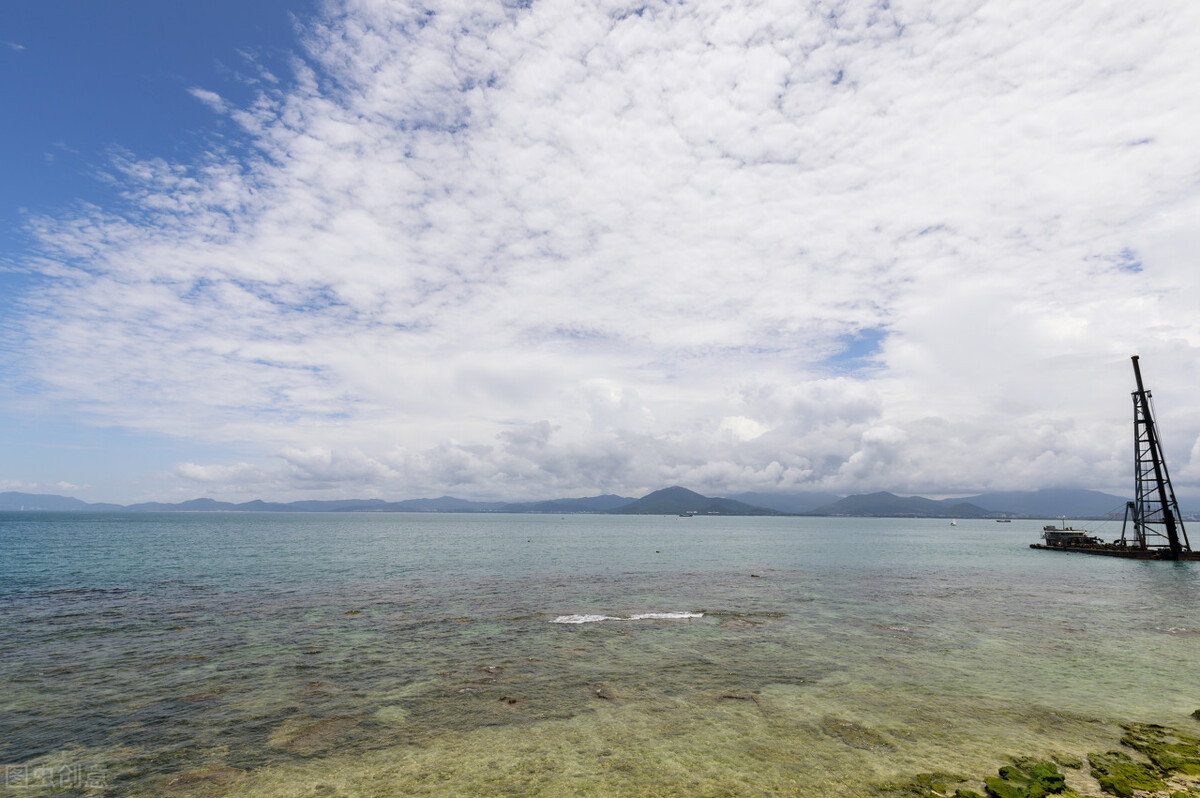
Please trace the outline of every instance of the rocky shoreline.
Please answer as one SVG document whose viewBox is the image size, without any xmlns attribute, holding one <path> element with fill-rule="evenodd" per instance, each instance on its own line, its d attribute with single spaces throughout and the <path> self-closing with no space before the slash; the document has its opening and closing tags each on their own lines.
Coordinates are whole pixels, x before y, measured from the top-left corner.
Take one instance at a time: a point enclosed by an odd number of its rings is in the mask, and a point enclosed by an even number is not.
<svg viewBox="0 0 1200 798">
<path fill-rule="evenodd" d="M 878 785 L 880 794 L 894 798 L 1040 798 L 1056 795 L 1066 798 L 1100 798 L 1105 795 L 1120 798 L 1200 798 L 1200 735 L 1157 724 L 1128 723 L 1122 725 L 1121 749 L 1090 753 L 1086 761 L 1065 757 L 1044 761 L 1027 758 L 1014 758 L 1011 764 L 1000 767 L 996 776 L 969 778 L 947 773 L 920 773 L 905 782 Z M 1191 716 L 1200 722 L 1200 708 Z"/>
</svg>

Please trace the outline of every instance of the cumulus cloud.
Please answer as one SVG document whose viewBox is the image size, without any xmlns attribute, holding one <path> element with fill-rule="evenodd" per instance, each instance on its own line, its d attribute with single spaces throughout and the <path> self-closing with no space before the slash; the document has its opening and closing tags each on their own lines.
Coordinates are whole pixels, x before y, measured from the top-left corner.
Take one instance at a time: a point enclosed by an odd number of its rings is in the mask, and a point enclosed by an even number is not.
<svg viewBox="0 0 1200 798">
<path fill-rule="evenodd" d="M 236 108 L 207 86 L 190 93 L 237 124 L 253 146 L 181 164 L 122 155 L 111 167 L 126 204 L 33 221 L 42 249 L 26 266 L 54 278 L 29 297 L 20 335 L 36 355 L 20 364 L 48 401 L 97 423 L 253 447 L 276 462 L 269 477 L 241 463 L 177 466 L 178 478 L 236 490 L 269 484 L 277 490 L 534 496 L 651 489 L 675 482 L 709 490 L 1030 488 L 1050 484 L 1116 488 L 1126 483 L 1128 355 L 1139 350 L 1163 397 L 1170 395 L 1181 455 L 1200 432 L 1192 391 L 1197 360 L 1195 240 L 1200 164 L 1194 91 L 1200 7 L 1180 0 L 1074 6 L 929 0 L 904 4 L 661 2 L 397 3 L 345 0 L 308 22 L 291 80 L 261 81 L 258 101 Z M 875 343 L 868 359 L 846 353 L 857 334 Z"/>
</svg>

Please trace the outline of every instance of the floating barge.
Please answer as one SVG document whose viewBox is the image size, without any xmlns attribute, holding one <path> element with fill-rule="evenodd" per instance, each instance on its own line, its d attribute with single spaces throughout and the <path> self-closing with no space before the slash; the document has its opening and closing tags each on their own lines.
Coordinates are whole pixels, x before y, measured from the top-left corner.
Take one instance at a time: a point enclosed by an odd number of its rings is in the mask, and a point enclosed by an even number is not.
<svg viewBox="0 0 1200 798">
<path fill-rule="evenodd" d="M 1054 551 L 1080 553 L 1145 560 L 1200 561 L 1200 553 L 1191 549 L 1169 477 L 1150 403 L 1151 394 L 1143 388 L 1138 355 L 1133 355 L 1132 361 L 1137 389 L 1132 393 L 1134 408 L 1135 469 L 1135 501 L 1127 502 L 1120 540 L 1106 543 L 1082 530 L 1050 525 L 1043 528 L 1043 543 L 1030 544 L 1030 548 Z"/>
</svg>

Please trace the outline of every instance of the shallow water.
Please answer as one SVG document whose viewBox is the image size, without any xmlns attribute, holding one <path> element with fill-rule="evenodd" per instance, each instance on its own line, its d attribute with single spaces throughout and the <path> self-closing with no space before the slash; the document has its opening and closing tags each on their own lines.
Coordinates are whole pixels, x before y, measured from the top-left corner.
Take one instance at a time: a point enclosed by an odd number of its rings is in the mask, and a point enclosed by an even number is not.
<svg viewBox="0 0 1200 798">
<path fill-rule="evenodd" d="M 874 795 L 883 782 L 933 770 L 987 774 L 1010 755 L 1081 754 L 1114 744 L 1119 720 L 1177 723 L 1200 704 L 1200 567 L 1195 563 L 1148 563 L 1029 550 L 1041 524 L 930 520 L 409 514 L 197 514 L 117 515 L 11 514 L 0 516 L 0 679 L 0 756 L 12 794 L 388 795 Z"/>
</svg>

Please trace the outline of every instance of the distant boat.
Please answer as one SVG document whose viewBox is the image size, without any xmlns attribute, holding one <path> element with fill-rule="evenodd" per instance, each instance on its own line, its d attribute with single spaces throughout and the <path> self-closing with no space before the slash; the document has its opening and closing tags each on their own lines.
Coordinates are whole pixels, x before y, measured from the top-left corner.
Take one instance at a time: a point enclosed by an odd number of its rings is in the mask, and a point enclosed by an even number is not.
<svg viewBox="0 0 1200 798">
<path fill-rule="evenodd" d="M 957 519 L 955 518 L 954 517 L 950 523 L 951 526 L 957 526 Z"/>
<path fill-rule="evenodd" d="M 1137 559 L 1174 560 L 1200 560 L 1200 553 L 1191 550 L 1168 473 L 1150 403 L 1151 394 L 1143 387 L 1138 355 L 1133 355 L 1132 359 L 1136 388 L 1132 395 L 1134 404 L 1135 474 L 1135 500 L 1127 503 L 1121 538 L 1113 543 L 1105 543 L 1081 530 L 1066 527 L 1064 519 L 1062 528 L 1049 525 L 1043 528 L 1043 544 L 1030 544 L 1031 548 Z"/>
<path fill-rule="evenodd" d="M 1011 523 L 1011 519 L 1005 518 L 999 518 L 995 519 L 997 523 Z"/>
</svg>

